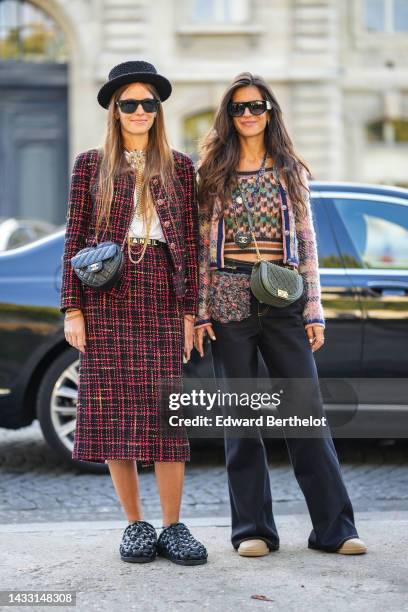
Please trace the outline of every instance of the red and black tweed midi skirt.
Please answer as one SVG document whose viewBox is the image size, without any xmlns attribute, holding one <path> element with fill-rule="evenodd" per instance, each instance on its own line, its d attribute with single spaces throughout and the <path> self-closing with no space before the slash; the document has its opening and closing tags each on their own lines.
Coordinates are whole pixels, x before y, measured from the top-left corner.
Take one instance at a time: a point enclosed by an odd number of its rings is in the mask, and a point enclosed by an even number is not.
<svg viewBox="0 0 408 612">
<path fill-rule="evenodd" d="M 109 459 L 131 459 L 139 461 L 143 467 L 151 465 L 156 461 L 186 461 L 190 459 L 190 447 L 184 427 L 173 428 L 165 425 L 168 396 L 163 391 L 181 392 L 184 342 L 184 324 L 182 307 L 176 297 L 172 284 L 170 259 L 167 244 L 163 246 L 148 246 L 142 260 L 136 264 L 127 259 L 125 263 L 130 269 L 130 285 L 126 297 L 121 297 L 84 286 L 84 314 L 86 330 L 85 353 L 80 352 L 77 417 L 72 458 L 102 463 Z M 132 244 L 132 258 L 137 260 L 143 245 Z"/>
</svg>

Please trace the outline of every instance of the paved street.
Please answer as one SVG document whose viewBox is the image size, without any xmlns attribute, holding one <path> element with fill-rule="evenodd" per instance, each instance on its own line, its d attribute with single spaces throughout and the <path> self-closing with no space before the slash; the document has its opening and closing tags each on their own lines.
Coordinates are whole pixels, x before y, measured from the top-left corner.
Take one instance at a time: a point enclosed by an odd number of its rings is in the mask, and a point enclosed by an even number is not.
<svg viewBox="0 0 408 612">
<path fill-rule="evenodd" d="M 366 555 L 350 557 L 310 550 L 306 547 L 311 525 L 306 506 L 288 461 L 285 444 L 275 439 L 269 452 L 275 516 L 281 543 L 280 550 L 265 557 L 250 559 L 239 557 L 231 547 L 229 507 L 222 448 L 194 449 L 192 462 L 187 469 L 182 519 L 187 519 L 196 537 L 206 544 L 209 554 L 208 565 L 188 568 L 177 566 L 161 557 L 148 564 L 126 564 L 119 559 L 118 547 L 126 521 L 116 498 L 109 474 L 86 474 L 65 465 L 55 457 L 43 440 L 38 423 L 18 431 L 0 430 L 0 537 L 2 544 L 0 579 L 4 589 L 72 591 L 76 593 L 76 609 L 82 612 L 137 610 L 164 612 L 179 612 L 196 608 L 220 611 L 274 609 L 301 612 L 312 606 L 316 612 L 373 610 L 408 611 L 407 598 L 408 468 L 408 444 L 402 440 L 393 445 L 378 445 L 375 441 L 341 440 L 336 441 L 346 483 L 354 505 L 356 526 L 369 548 Z M 146 519 L 160 529 L 161 521 L 153 471 L 141 471 L 141 487 Z M 31 607 L 16 606 L 17 611 Z"/>
<path fill-rule="evenodd" d="M 62 463 L 52 452 L 43 440 L 39 426 L 36 422 L 30 427 L 16 431 L 0 430 L 0 523 L 89 520 L 119 520 L 124 517 L 118 503 L 109 474 L 85 474 Z M 399 439 L 394 446 L 380 446 L 373 440 L 360 441 L 339 439 L 335 441 L 349 493 L 356 511 L 391 510 L 408 510 L 408 443 Z M 225 517 L 229 515 L 228 495 L 222 448 L 194 449 L 192 462 L 187 469 L 182 517 Z M 276 439 L 269 451 L 274 510 L 276 514 L 307 513 L 307 508 L 289 463 L 284 443 Z M 146 516 L 160 519 L 160 509 L 153 470 L 141 470 L 141 493 Z"/>
<path fill-rule="evenodd" d="M 301 612 L 312 609 L 316 612 L 358 612 L 407 611 L 407 576 L 408 512 L 373 512 L 356 514 L 370 548 L 366 555 L 346 556 L 311 550 L 306 547 L 305 537 L 309 529 L 305 515 L 301 514 L 277 516 L 277 525 L 281 539 L 280 550 L 264 557 L 250 559 L 239 557 L 233 550 L 228 540 L 229 528 L 222 525 L 203 525 L 193 518 L 190 524 L 198 538 L 205 542 L 209 555 L 208 564 L 195 567 L 176 566 L 162 557 L 148 564 L 122 563 L 117 551 L 124 525 L 105 521 L 0 526 L 2 557 L 0 564 L 0 579 L 4 589 L 19 589 L 76 591 L 77 597 L 76 611 L 81 612 L 122 612 L 126 610 L 168 612 L 196 611 L 226 612 L 267 610 Z M 44 606 L 34 608 L 17 606 L 17 610 L 50 610 Z"/>
</svg>

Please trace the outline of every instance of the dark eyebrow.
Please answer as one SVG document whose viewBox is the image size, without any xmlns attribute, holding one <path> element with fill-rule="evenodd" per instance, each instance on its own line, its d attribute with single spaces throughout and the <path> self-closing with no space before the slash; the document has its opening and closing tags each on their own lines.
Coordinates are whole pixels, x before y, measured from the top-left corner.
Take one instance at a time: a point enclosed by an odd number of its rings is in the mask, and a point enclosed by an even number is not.
<svg viewBox="0 0 408 612">
<path fill-rule="evenodd" d="M 119 98 L 120 103 L 121 102 L 124 100 L 126 100 L 126 102 L 133 102 L 143 100 L 153 100 L 157 99 L 153 96 L 150 98 L 140 98 L 140 100 L 137 98 Z"/>
</svg>

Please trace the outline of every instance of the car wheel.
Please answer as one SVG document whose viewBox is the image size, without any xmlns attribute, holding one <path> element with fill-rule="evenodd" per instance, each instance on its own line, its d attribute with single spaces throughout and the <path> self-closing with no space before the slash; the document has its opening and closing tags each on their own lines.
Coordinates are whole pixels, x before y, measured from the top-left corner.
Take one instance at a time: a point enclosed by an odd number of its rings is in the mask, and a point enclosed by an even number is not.
<svg viewBox="0 0 408 612">
<path fill-rule="evenodd" d="M 37 416 L 45 439 L 50 446 L 60 457 L 84 471 L 95 473 L 109 473 L 108 465 L 103 463 L 78 461 L 72 459 L 72 453 L 76 420 L 78 385 L 78 370 L 79 362 L 77 349 L 69 349 L 56 358 L 46 371 L 40 385 L 37 400 Z"/>
</svg>

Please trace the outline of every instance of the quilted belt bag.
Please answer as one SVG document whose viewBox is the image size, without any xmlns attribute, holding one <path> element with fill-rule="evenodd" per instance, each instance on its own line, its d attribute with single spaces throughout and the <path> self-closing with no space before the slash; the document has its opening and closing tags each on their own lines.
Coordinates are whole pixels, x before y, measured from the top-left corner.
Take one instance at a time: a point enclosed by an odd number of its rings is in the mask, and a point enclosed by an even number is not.
<svg viewBox="0 0 408 612">
<path fill-rule="evenodd" d="M 96 289 L 106 290 L 114 286 L 121 276 L 124 260 L 123 246 L 111 241 L 105 241 L 96 245 L 83 248 L 74 256 L 70 260 L 74 271 L 79 278 L 84 284 Z"/>
<path fill-rule="evenodd" d="M 301 275 L 297 270 L 275 264 L 269 260 L 262 259 L 255 237 L 255 230 L 250 209 L 245 201 L 248 217 L 248 221 L 255 246 L 257 254 L 258 261 L 254 263 L 251 274 L 250 283 L 251 291 L 260 302 L 277 307 L 285 307 L 300 298 L 303 292 L 303 279 Z"/>
</svg>

